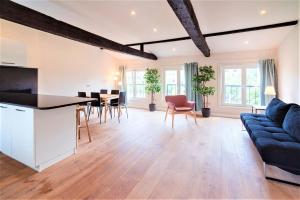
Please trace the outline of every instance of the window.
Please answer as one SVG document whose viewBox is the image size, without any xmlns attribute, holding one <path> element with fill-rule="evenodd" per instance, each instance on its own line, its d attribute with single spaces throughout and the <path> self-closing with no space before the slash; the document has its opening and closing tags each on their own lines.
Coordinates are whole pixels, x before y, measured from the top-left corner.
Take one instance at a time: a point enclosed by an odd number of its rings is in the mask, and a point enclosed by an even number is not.
<svg viewBox="0 0 300 200">
<path fill-rule="evenodd" d="M 223 67 L 221 70 L 222 74 L 222 103 L 226 105 L 236 105 L 240 106 L 259 105 L 260 103 L 260 81 L 259 71 L 255 64 L 251 65 L 243 66 Z"/>
<path fill-rule="evenodd" d="M 128 99 L 137 98 L 145 98 L 145 84 L 144 77 L 145 71 L 127 71 L 126 73 L 127 89 L 127 93 Z"/>
<path fill-rule="evenodd" d="M 165 95 L 170 95 L 185 94 L 185 77 L 184 70 L 179 70 L 175 69 L 173 70 L 166 70 L 165 73 Z"/>
</svg>

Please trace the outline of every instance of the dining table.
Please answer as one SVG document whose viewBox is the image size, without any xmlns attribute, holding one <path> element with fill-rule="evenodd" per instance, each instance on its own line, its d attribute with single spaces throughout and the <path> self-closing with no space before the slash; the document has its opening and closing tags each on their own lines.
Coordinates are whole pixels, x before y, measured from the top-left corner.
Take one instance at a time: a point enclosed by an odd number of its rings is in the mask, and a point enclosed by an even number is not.
<svg viewBox="0 0 300 200">
<path fill-rule="evenodd" d="M 118 99 L 119 97 L 119 95 L 115 94 L 100 94 L 101 101 L 102 99 L 104 102 L 104 121 L 106 124 L 107 117 L 107 113 L 109 105 L 110 100 L 114 99 Z"/>
</svg>

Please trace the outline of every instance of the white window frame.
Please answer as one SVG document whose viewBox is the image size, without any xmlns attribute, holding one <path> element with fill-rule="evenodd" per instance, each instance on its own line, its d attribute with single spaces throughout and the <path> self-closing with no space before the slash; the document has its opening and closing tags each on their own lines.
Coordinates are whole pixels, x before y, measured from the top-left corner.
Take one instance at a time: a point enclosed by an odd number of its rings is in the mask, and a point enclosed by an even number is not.
<svg viewBox="0 0 300 200">
<path fill-rule="evenodd" d="M 145 97 L 137 97 L 136 94 L 136 84 L 137 86 L 136 81 L 136 72 L 144 72 L 145 74 L 146 70 L 142 69 L 138 69 L 136 70 L 127 70 L 126 73 L 129 72 L 133 72 L 133 85 L 132 83 L 133 87 L 133 97 L 128 99 L 130 100 L 134 100 L 145 99 L 147 98 L 147 94 L 145 92 Z M 127 87 L 127 83 L 126 81 L 126 85 Z M 127 74 L 126 75 L 127 77 Z"/>
<path fill-rule="evenodd" d="M 221 106 L 238 107 L 243 107 L 247 108 L 251 107 L 251 105 L 247 105 L 246 82 L 246 74 L 247 69 L 252 68 L 257 68 L 257 63 L 246 63 L 248 64 L 243 64 L 223 65 L 219 67 L 220 81 L 219 85 L 220 89 L 219 96 L 219 101 L 221 105 Z M 241 79 L 242 77 L 241 81 L 242 95 L 241 100 L 242 98 L 242 103 L 240 104 L 233 104 L 225 103 L 224 100 L 224 85 L 225 75 L 224 70 L 226 69 L 241 69 Z"/>
<path fill-rule="evenodd" d="M 181 66 L 179 67 L 169 68 L 165 68 L 163 71 L 163 92 L 164 96 L 167 96 L 166 83 L 166 71 L 177 71 L 177 82 L 176 84 L 177 88 L 175 96 L 176 95 L 180 95 L 181 91 L 180 86 L 181 81 L 180 72 L 182 70 L 184 70 L 183 66 Z"/>
</svg>

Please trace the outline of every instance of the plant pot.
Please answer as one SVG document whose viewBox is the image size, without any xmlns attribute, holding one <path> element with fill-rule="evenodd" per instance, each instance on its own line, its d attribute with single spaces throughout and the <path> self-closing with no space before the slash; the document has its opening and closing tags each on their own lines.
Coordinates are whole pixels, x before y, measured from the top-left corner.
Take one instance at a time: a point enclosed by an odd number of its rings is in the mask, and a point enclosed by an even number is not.
<svg viewBox="0 0 300 200">
<path fill-rule="evenodd" d="M 210 117 L 211 111 L 211 109 L 209 108 L 202 108 L 202 116 L 206 118 L 209 117 Z"/>
<path fill-rule="evenodd" d="M 149 111 L 152 112 L 156 110 L 156 104 L 149 104 Z"/>
</svg>

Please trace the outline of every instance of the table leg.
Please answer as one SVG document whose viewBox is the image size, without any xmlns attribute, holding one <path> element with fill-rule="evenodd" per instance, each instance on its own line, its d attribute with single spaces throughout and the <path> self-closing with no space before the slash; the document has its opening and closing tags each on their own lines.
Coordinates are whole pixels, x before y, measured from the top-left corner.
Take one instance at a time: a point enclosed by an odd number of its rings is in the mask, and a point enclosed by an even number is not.
<svg viewBox="0 0 300 200">
<path fill-rule="evenodd" d="M 108 100 L 105 100 L 105 105 L 104 118 L 104 123 L 106 123 L 107 117 L 108 104 Z"/>
</svg>

